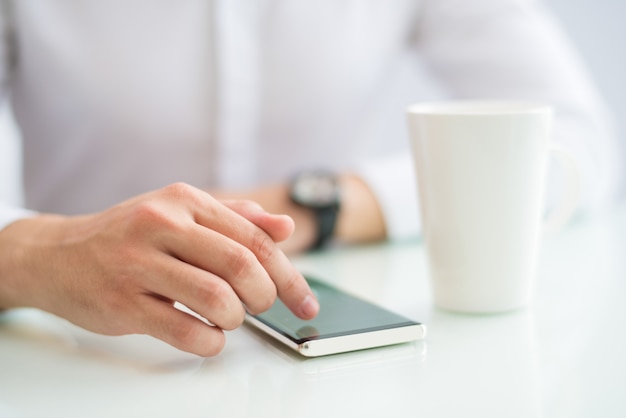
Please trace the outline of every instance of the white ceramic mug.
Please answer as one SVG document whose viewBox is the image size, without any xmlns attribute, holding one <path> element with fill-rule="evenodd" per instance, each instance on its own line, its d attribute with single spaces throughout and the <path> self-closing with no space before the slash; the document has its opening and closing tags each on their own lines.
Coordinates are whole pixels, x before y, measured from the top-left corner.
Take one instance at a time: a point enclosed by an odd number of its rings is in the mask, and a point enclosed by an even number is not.
<svg viewBox="0 0 626 418">
<path fill-rule="evenodd" d="M 486 313 L 513 310 L 527 305 L 531 299 L 542 228 L 556 229 L 567 221 L 577 206 L 579 181 L 578 169 L 568 154 L 553 147 L 550 140 L 552 109 L 544 104 L 507 101 L 458 101 L 422 103 L 408 107 L 407 113 L 418 184 L 423 231 L 436 305 L 449 310 L 474 313 Z M 564 169 L 567 188 L 560 203 L 543 222 L 543 206 L 548 156 L 552 149 L 559 158 Z"/>
</svg>

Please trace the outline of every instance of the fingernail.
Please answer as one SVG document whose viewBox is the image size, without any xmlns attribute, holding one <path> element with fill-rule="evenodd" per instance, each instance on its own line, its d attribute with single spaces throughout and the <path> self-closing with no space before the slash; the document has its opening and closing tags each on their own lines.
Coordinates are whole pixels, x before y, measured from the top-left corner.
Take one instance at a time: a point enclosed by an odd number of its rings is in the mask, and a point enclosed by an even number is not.
<svg viewBox="0 0 626 418">
<path fill-rule="evenodd" d="M 305 318 L 312 318 L 318 314 L 319 308 L 319 304 L 317 300 L 313 297 L 311 295 L 307 295 L 304 300 L 300 306 L 301 315 Z"/>
</svg>

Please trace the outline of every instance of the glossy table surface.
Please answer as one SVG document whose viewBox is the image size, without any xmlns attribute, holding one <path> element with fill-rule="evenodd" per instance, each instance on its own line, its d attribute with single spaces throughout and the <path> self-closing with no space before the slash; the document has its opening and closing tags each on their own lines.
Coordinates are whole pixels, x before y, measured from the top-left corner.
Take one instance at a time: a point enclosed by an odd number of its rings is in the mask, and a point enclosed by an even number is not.
<svg viewBox="0 0 626 418">
<path fill-rule="evenodd" d="M 90 333 L 50 315 L 34 310 L 18 310 L 0 314 L 0 417 L 417 417 L 626 417 L 626 240 L 626 206 L 621 206 L 597 218 L 580 220 L 542 243 L 534 303 L 526 309 L 506 314 L 474 316 L 449 313 L 432 307 L 424 248 L 419 241 L 351 248 L 338 248 L 292 259 L 299 269 L 427 324 L 429 332 L 425 341 L 306 360 L 288 351 L 246 326 L 228 333 L 226 347 L 220 355 L 207 359 L 185 354 L 147 336 L 106 337 Z"/>
</svg>

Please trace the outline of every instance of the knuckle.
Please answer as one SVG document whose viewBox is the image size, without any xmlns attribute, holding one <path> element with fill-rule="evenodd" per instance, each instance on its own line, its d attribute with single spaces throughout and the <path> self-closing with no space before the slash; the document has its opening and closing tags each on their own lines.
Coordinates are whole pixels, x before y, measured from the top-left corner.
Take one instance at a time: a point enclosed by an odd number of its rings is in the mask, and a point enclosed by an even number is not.
<svg viewBox="0 0 626 418">
<path fill-rule="evenodd" d="M 130 215 L 129 219 L 134 226 L 141 229 L 152 229 L 156 225 L 160 225 L 169 223 L 169 219 L 163 207 L 156 200 L 144 200 L 134 206 Z"/>
<path fill-rule="evenodd" d="M 182 182 L 175 182 L 163 188 L 163 192 L 167 195 L 172 197 L 181 198 L 186 198 L 195 194 L 196 189 L 192 186 L 186 183 Z"/>
<path fill-rule="evenodd" d="M 173 215 L 167 206 L 156 200 L 147 200 L 137 204 L 133 209 L 128 219 L 128 232 L 131 238 L 140 239 L 144 239 L 148 237 L 155 237 L 181 234 L 185 233 L 185 228 L 188 228 L 184 219 Z"/>
<path fill-rule="evenodd" d="M 185 202 L 200 203 L 202 199 L 201 196 L 202 194 L 200 190 L 186 183 L 182 182 L 178 182 L 166 186 L 163 190 L 164 195 L 169 199 L 175 201 Z"/>
<path fill-rule="evenodd" d="M 225 336 L 221 329 L 215 326 L 209 325 L 195 319 L 186 318 L 183 316 L 143 316 L 140 321 L 141 325 L 134 333 L 151 335 L 181 350 L 199 355 L 208 357 L 218 354 L 223 348 L 225 344 Z"/>
<path fill-rule="evenodd" d="M 200 328 L 194 322 L 190 321 L 182 321 L 177 323 L 177 326 L 170 328 L 172 338 L 176 341 L 181 345 L 185 347 L 193 347 L 198 338 Z"/>
<path fill-rule="evenodd" d="M 241 326 L 245 319 L 245 311 L 242 304 L 237 305 L 239 306 L 234 306 L 233 309 L 224 312 L 225 315 L 219 326 L 225 330 L 233 330 Z"/>
<path fill-rule="evenodd" d="M 261 305 L 260 308 L 263 312 L 269 310 L 277 299 L 277 290 L 276 288 L 273 284 L 271 287 L 271 291 L 263 301 L 261 301 Z"/>
<path fill-rule="evenodd" d="M 276 299 L 277 295 L 276 286 L 271 286 L 269 290 L 255 296 L 254 303 L 247 307 L 249 312 L 254 315 L 259 314 L 266 311 L 270 309 L 274 303 Z"/>
<path fill-rule="evenodd" d="M 258 231 L 252 235 L 251 249 L 260 263 L 263 264 L 271 258 L 275 252 L 276 246 L 273 240 L 266 234 L 264 232 Z"/>
<path fill-rule="evenodd" d="M 225 344 L 225 336 L 218 327 L 194 321 L 184 321 L 177 324 L 170 337 L 175 341 L 175 345 L 185 351 L 192 352 L 204 356 L 212 356 L 221 352 Z"/>
<path fill-rule="evenodd" d="M 238 282 L 250 275 L 250 272 L 257 261 L 253 253 L 248 249 L 242 246 L 236 246 L 231 249 L 229 256 L 228 254 L 230 269 L 231 269 L 232 279 Z"/>
<path fill-rule="evenodd" d="M 206 301 L 214 317 L 207 319 L 223 329 L 230 330 L 237 328 L 242 324 L 245 318 L 245 312 L 241 303 L 227 283 L 223 281 L 214 281 L 216 282 L 206 284 L 200 292 L 202 293 L 201 298 Z"/>
<path fill-rule="evenodd" d="M 200 299 L 206 301 L 207 304 L 214 309 L 220 311 L 227 309 L 229 299 L 232 297 L 229 290 L 225 287 L 228 286 L 222 281 L 216 281 L 214 282 L 206 283 L 200 287 L 198 291 L 200 296 Z"/>
<path fill-rule="evenodd" d="M 291 275 L 290 273 L 281 284 L 281 287 L 279 292 L 279 296 L 291 293 L 296 289 L 300 277 L 298 273 L 294 271 Z"/>
</svg>

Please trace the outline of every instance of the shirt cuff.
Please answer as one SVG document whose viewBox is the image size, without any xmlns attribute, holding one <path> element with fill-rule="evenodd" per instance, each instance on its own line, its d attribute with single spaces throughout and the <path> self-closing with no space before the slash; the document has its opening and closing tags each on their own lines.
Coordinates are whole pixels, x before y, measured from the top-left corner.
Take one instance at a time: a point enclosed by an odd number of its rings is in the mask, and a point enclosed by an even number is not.
<svg viewBox="0 0 626 418">
<path fill-rule="evenodd" d="M 372 161 L 363 162 L 356 167 L 357 173 L 368 185 L 376 197 L 381 208 L 386 225 L 387 235 L 390 240 L 400 240 L 418 236 L 421 231 L 421 225 L 419 217 L 417 184 L 412 159 L 409 153 L 401 155 L 392 156 Z"/>
<path fill-rule="evenodd" d="M 11 223 L 19 219 L 27 218 L 36 216 L 38 213 L 34 211 L 7 205 L 3 203 L 0 203 L 0 230 L 1 230 Z"/>
</svg>

